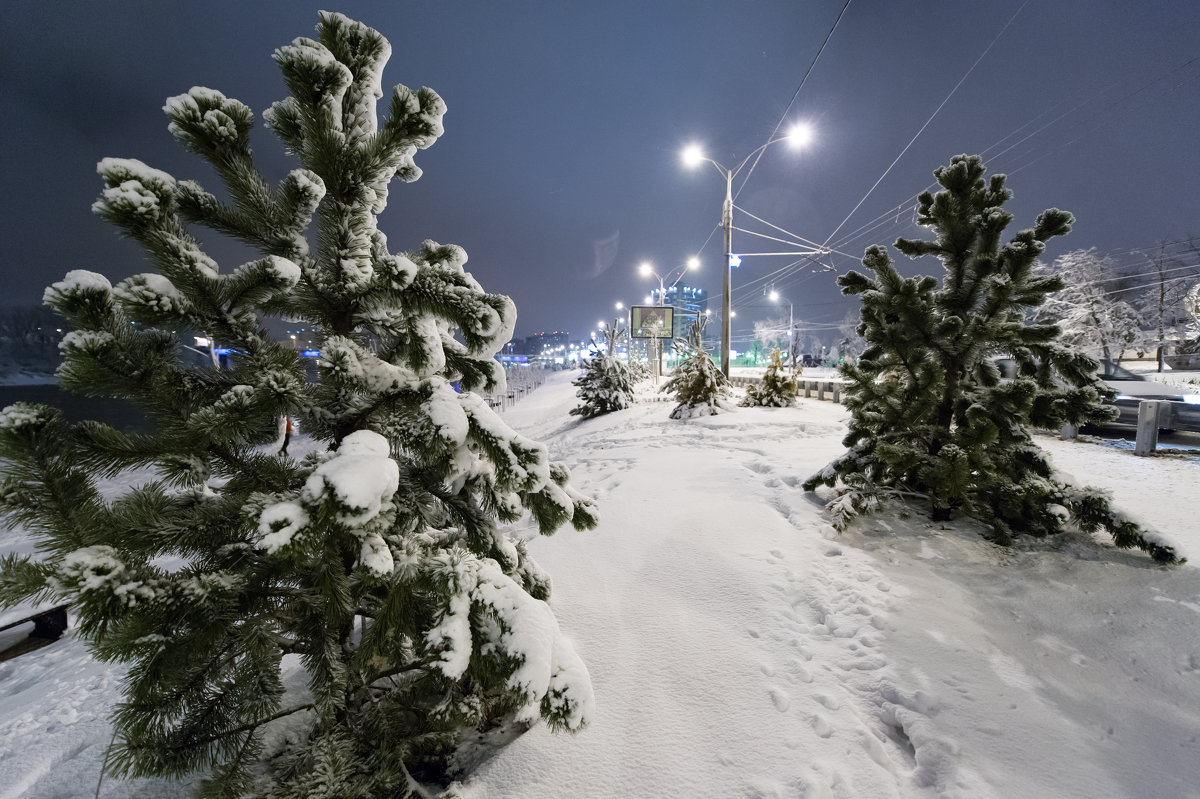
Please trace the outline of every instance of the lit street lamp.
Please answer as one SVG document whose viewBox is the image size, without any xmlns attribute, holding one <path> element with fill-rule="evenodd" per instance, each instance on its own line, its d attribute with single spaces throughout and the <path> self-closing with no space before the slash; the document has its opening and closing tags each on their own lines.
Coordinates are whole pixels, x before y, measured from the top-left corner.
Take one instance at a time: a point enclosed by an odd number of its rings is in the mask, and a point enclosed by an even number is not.
<svg viewBox="0 0 1200 799">
<path fill-rule="evenodd" d="M 640 264 L 639 269 L 640 274 L 644 276 L 653 276 L 659 280 L 659 289 L 657 305 L 662 308 L 665 304 L 665 291 L 668 287 L 665 284 L 666 278 L 656 272 L 649 261 L 645 261 Z M 693 256 L 689 258 L 685 265 L 677 269 L 678 273 L 669 288 L 674 288 L 689 269 L 694 270 L 698 269 L 700 265 L 699 259 Z M 662 370 L 662 349 L 661 340 L 656 335 L 655 342 L 657 364 L 656 373 L 661 376 Z M 668 277 L 673 273 L 668 272 Z M 668 332 L 673 335 L 673 331 Z"/>
<path fill-rule="evenodd" d="M 694 271 L 700 267 L 700 260 L 694 256 L 689 258 L 685 265 L 677 270 L 678 274 L 669 286 L 665 285 L 665 278 L 655 271 L 652 263 L 645 261 L 640 264 L 639 271 L 642 276 L 653 276 L 659 280 L 659 292 L 657 306 L 665 306 L 665 290 L 676 286 L 689 269 Z M 668 277 L 673 273 L 669 272 Z"/>
<path fill-rule="evenodd" d="M 794 148 L 802 147 L 811 140 L 811 128 L 802 123 L 792 126 L 787 135 L 770 140 L 750 153 L 737 167 L 730 169 L 705 156 L 699 145 L 689 145 L 681 154 L 685 165 L 692 169 L 705 161 L 712 164 L 726 180 L 726 192 L 722 213 L 722 225 L 724 232 L 724 252 L 726 264 L 723 279 L 721 369 L 727 378 L 730 372 L 731 312 L 731 271 L 736 257 L 732 252 L 732 214 L 733 210 L 732 189 L 732 180 L 752 158 L 774 143 L 787 140 Z"/>
<path fill-rule="evenodd" d="M 795 340 L 793 312 L 793 304 L 789 299 L 783 299 L 789 304 L 788 344 L 789 350 L 789 358 L 791 367 L 794 371 L 796 364 L 796 359 L 795 357 L 797 345 Z M 772 302 L 779 302 L 781 298 L 778 292 L 772 289 L 769 296 Z"/>
</svg>

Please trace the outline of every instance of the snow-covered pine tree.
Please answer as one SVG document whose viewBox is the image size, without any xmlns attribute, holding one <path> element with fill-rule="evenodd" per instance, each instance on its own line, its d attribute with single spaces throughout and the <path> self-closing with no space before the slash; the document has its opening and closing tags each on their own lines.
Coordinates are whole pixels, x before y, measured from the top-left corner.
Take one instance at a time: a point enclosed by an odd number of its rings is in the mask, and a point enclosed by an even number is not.
<svg viewBox="0 0 1200 799">
<path fill-rule="evenodd" d="M 988 523 L 995 541 L 1007 544 L 1017 535 L 1043 536 L 1063 531 L 1069 521 L 1086 531 L 1106 528 L 1120 547 L 1140 547 L 1162 562 L 1176 561 L 1175 549 L 1111 507 L 1105 495 L 1061 482 L 1029 434 L 1029 427 L 1055 428 L 1111 416 L 1101 405 L 1094 381 L 1095 361 L 1060 344 L 1057 326 L 1026 324 L 1025 311 L 1044 302 L 1047 295 L 1062 288 L 1060 278 L 1035 274 L 1034 266 L 1048 239 L 1068 233 L 1074 217 L 1056 208 L 1041 213 L 1033 229 L 1022 230 L 1004 245 L 1000 237 L 1013 217 L 1001 206 L 1012 197 L 1001 174 L 984 179 L 985 168 L 980 157 L 960 155 L 934 173 L 942 190 L 919 195 L 918 221 L 935 232 L 934 241 L 898 239 L 896 248 L 910 257 L 933 255 L 941 260 L 945 276 L 902 278 L 882 246 L 869 247 L 862 262 L 875 277 L 852 271 L 838 279 L 844 293 L 862 297 L 860 329 L 868 345 L 857 363 L 844 363 L 845 403 L 851 414 L 846 452 L 804 483 L 805 490 L 841 484 L 831 507 L 840 528 L 856 515 L 875 509 L 884 499 L 922 497 L 931 504 L 934 520 L 946 520 L 957 510 Z M 1019 363 L 1019 378 L 1003 383 L 993 358 L 1003 352 Z"/>
<path fill-rule="evenodd" d="M 615 320 L 612 326 L 605 325 L 602 330 L 602 337 L 607 351 L 599 352 L 583 364 L 583 373 L 572 384 L 579 388 L 575 395 L 583 401 L 580 405 L 570 410 L 570 415 L 579 415 L 586 419 L 633 406 L 633 388 L 630 370 L 616 355 L 617 347 L 627 334 L 627 330 L 618 326 Z"/>
<path fill-rule="evenodd" d="M 392 179 L 417 180 L 413 155 L 439 138 L 445 105 L 434 91 L 394 87 L 387 119 L 376 119 L 389 43 L 379 32 L 339 14 L 322 13 L 316 40 L 300 37 L 274 54 L 292 94 L 266 111 L 266 122 L 301 163 L 276 187 L 268 186 L 253 164 L 248 137 L 254 116 L 248 107 L 211 89 L 195 88 L 166 102 L 170 133 L 214 167 L 230 200 L 130 159 L 104 159 L 98 166 L 106 187 L 93 209 L 141 246 L 161 272 L 132 276 L 114 287 L 100 274 L 75 270 L 46 291 L 46 300 L 69 324 L 59 382 L 76 393 L 127 398 L 143 407 L 157 432 L 133 436 L 96 423 L 71 424 L 49 407 L 16 405 L 0 413 L 3 511 L 35 536 L 41 557 L 6 557 L 0 565 L 0 601 L 66 600 L 97 658 L 130 664 L 106 767 L 110 775 L 207 774 L 205 796 L 403 796 L 422 793 L 417 780 L 437 780 L 487 731 L 513 732 L 542 718 L 554 729 L 578 730 L 593 705 L 589 677 L 548 607 L 549 580 L 500 526 L 530 514 L 544 535 L 569 522 L 581 530 L 597 523 L 593 503 L 570 488 L 566 469 L 550 461 L 545 446 L 513 433 L 475 390 L 501 390 L 505 375 L 493 356 L 512 334 L 516 311 L 509 297 L 486 293 L 466 270 L 463 249 L 428 241 L 410 253 L 392 253 L 377 224 Z M 318 382 L 308 383 L 297 351 L 274 340 L 262 321 L 273 314 L 303 321 L 325 333 Z M 173 329 L 203 330 L 237 353 L 231 370 L 189 367 Z M 263 257 L 223 273 L 193 236 L 193 225 L 233 237 L 260 251 Z M 294 415 L 326 447 L 301 462 L 273 457 L 276 419 Z M 288 714 L 306 731 L 284 754 L 260 765 L 265 725 Z M 140 466 L 159 477 L 108 502 L 95 481 Z M 303 696 L 284 690 L 280 662 L 294 655 L 308 677 Z"/>
<path fill-rule="evenodd" d="M 770 352 L 770 363 L 764 373 L 761 383 L 747 386 L 745 398 L 738 404 L 744 407 L 762 406 L 773 407 L 790 407 L 794 405 L 797 394 L 796 374 L 791 373 L 783 367 L 781 350 L 777 348 Z"/>
<path fill-rule="evenodd" d="M 691 326 L 687 339 L 675 339 L 674 344 L 676 352 L 686 357 L 676 368 L 671 378 L 663 384 L 660 391 L 671 394 L 678 404 L 671 412 L 670 419 L 681 419 L 718 414 L 720 410 L 733 410 L 724 400 L 730 395 L 729 381 L 713 361 L 703 342 L 703 333 L 708 319 L 702 313 Z"/>
</svg>

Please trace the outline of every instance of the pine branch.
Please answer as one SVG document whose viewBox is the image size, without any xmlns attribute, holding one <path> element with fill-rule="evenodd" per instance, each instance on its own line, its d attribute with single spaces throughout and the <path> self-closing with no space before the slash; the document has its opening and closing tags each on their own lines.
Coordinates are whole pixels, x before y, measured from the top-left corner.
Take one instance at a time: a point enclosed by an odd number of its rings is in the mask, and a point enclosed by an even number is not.
<svg viewBox="0 0 1200 799">
<path fill-rule="evenodd" d="M 240 733 L 252 731 L 268 723 L 298 712 L 314 709 L 314 703 L 307 703 L 282 710 L 268 717 L 228 730 L 208 736 L 189 741 L 185 744 L 164 747 L 173 752 L 181 751 L 198 746 L 209 744 Z"/>
</svg>

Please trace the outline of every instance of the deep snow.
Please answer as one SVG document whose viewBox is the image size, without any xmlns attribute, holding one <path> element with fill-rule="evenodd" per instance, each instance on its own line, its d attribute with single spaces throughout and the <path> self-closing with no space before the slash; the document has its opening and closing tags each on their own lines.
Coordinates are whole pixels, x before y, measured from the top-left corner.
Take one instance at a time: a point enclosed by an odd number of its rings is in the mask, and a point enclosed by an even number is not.
<svg viewBox="0 0 1200 799">
<path fill-rule="evenodd" d="M 1194 562 L 1167 569 L 1139 552 L 1117 551 L 1102 538 L 1077 535 L 1001 548 L 986 542 L 971 521 L 932 524 L 920 511 L 867 518 L 839 536 L 800 482 L 840 452 L 846 411 L 833 403 L 804 400 L 792 409 L 749 408 L 681 422 L 666 418 L 674 404 L 642 393 L 634 408 L 589 420 L 572 417 L 574 373 L 563 371 L 503 414 L 520 433 L 548 443 L 553 457 L 570 466 L 574 485 L 599 500 L 602 524 L 590 533 L 563 531 L 548 539 L 522 528 L 534 558 L 554 577 L 553 610 L 591 671 L 597 700 L 592 725 L 577 735 L 553 735 L 540 726 L 517 740 L 457 788 L 462 799 L 633 797 L 1196 797 L 1200 789 L 1200 504 L 1200 455 L 1169 453 L 1147 459 L 1091 438 L 1065 443 L 1048 434 L 1037 438 L 1064 472 L 1113 492 L 1118 505 L 1175 540 Z M 93 795 L 121 669 L 94 662 L 71 635 L 54 645 L 0 665 L 0 799 Z M 194 783 L 104 780 L 100 796 L 182 796 Z M 0 549 L 25 549 L 27 541 L 0 536 Z M 311 443 L 300 435 L 292 440 L 297 453 Z"/>
</svg>

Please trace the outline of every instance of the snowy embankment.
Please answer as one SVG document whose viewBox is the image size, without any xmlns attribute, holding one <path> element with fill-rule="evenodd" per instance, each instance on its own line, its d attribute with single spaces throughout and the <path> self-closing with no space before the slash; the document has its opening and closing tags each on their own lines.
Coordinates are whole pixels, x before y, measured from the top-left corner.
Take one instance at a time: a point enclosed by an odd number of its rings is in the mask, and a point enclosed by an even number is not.
<svg viewBox="0 0 1200 799">
<path fill-rule="evenodd" d="M 793 409 L 753 408 L 684 423 L 666 418 L 673 404 L 644 397 L 634 408 L 583 422 L 572 416 L 574 373 L 562 372 L 503 414 L 519 432 L 547 442 L 554 458 L 567 462 L 575 485 L 598 498 L 603 519 L 597 530 L 542 538 L 524 529 L 532 554 L 554 579 L 553 609 L 592 673 L 598 707 L 590 727 L 574 737 L 535 727 L 458 787 L 461 799 L 607 799 L 611 797 L 1190 797 L 1200 783 L 1200 507 L 1200 457 L 1141 458 L 1090 442 L 1038 437 L 1065 473 L 1113 490 L 1118 506 L 1175 539 L 1193 563 L 1164 569 L 1141 553 L 1116 551 L 1101 538 L 1073 536 L 1006 549 L 988 544 L 969 520 L 935 525 L 920 514 L 867 518 L 839 537 L 827 523 L 818 499 L 797 486 L 840 451 L 846 411 L 833 403 L 803 400 Z M 0 666 L 0 798 L 92 795 L 110 729 L 104 717 L 117 696 L 120 668 L 93 663 L 71 635 L 51 646 Z M 105 780 L 100 796 L 187 796 L 194 784 Z"/>
</svg>

